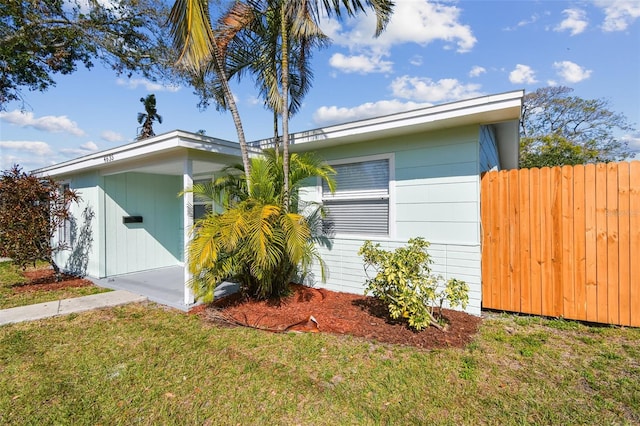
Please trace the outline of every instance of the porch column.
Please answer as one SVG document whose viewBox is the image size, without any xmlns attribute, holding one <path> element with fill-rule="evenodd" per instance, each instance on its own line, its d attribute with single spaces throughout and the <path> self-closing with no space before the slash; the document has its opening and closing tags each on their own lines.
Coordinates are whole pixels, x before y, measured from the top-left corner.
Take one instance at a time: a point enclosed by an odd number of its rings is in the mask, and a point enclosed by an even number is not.
<svg viewBox="0 0 640 426">
<path fill-rule="evenodd" d="M 188 267 L 189 262 L 188 253 L 188 244 L 190 240 L 190 231 L 194 223 L 193 212 L 193 193 L 188 192 L 183 195 L 183 231 L 184 235 L 183 239 L 184 243 L 183 251 L 184 271 L 184 302 L 187 306 L 192 304 L 196 301 L 192 290 L 188 284 L 191 278 L 191 274 Z M 193 185 L 193 161 L 186 157 L 183 164 L 183 189 L 191 188 Z"/>
</svg>

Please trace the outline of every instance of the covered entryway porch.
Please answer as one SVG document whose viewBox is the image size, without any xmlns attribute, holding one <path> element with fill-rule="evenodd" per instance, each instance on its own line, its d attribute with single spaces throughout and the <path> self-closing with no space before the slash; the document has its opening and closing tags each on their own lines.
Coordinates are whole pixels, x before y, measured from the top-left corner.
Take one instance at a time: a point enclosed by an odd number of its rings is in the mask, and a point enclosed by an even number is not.
<svg viewBox="0 0 640 426">
<path fill-rule="evenodd" d="M 205 209 L 203 203 L 194 202 L 191 192 L 180 196 L 180 192 L 193 186 L 194 182 L 212 180 L 224 167 L 241 162 L 240 146 L 236 143 L 178 130 L 92 154 L 39 170 L 37 174 L 50 176 L 77 191 L 81 198 L 78 204 L 72 206 L 68 231 L 55 238 L 67 247 L 56 253 L 56 262 L 69 272 L 94 278 L 98 284 L 107 287 L 126 289 L 167 305 L 185 309 L 194 304 L 194 297 L 187 284 L 190 278 L 185 268 L 188 263 L 186 251 L 195 217 Z"/>
<path fill-rule="evenodd" d="M 151 300 L 180 309 L 188 310 L 195 302 L 192 292 L 187 284 L 190 278 L 188 271 L 187 247 L 194 218 L 201 209 L 188 191 L 179 197 L 180 192 L 192 187 L 197 181 L 209 181 L 224 168 L 239 161 L 240 153 L 238 144 L 209 138 L 203 138 L 180 132 L 151 144 L 157 149 L 130 150 L 128 158 L 118 162 L 118 156 L 101 168 L 102 184 L 104 196 L 103 210 L 104 230 L 103 271 L 99 285 L 126 290 L 146 296 Z"/>
<path fill-rule="evenodd" d="M 180 266 L 170 266 L 172 267 L 159 268 L 145 271 L 107 277 L 100 279 L 90 278 L 92 282 L 98 286 L 118 290 L 124 290 L 147 297 L 151 301 L 167 306 L 175 308 L 186 312 L 196 304 L 185 304 L 185 286 L 184 282 L 185 272 L 184 267 Z M 224 282 L 215 290 L 215 298 L 221 297 L 237 291 L 237 285 L 229 282 Z"/>
</svg>

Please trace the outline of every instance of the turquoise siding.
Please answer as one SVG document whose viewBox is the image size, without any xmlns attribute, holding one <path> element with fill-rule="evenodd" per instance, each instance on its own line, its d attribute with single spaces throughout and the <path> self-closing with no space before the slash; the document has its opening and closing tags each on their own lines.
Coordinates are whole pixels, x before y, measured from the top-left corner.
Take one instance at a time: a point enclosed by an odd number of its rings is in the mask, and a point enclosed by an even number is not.
<svg viewBox="0 0 640 426">
<path fill-rule="evenodd" d="M 181 177 L 138 173 L 126 173 L 104 177 L 105 209 L 105 248 L 106 258 L 105 271 L 107 276 L 146 270 L 180 264 L 182 257 L 182 199 L 176 196 L 182 189 Z M 123 223 L 123 216 L 143 216 L 143 223 Z"/>
<path fill-rule="evenodd" d="M 483 172 L 491 170 L 495 168 L 500 169 L 499 156 L 493 126 L 486 125 L 480 127 L 480 171 Z"/>
<path fill-rule="evenodd" d="M 96 173 L 87 173 L 74 176 L 68 179 L 56 179 L 62 182 L 69 182 L 70 188 L 77 191 L 81 198 L 80 202 L 69 205 L 71 216 L 69 221 L 70 229 L 70 247 L 55 253 L 54 259 L 63 270 L 76 274 L 98 277 L 103 276 L 101 272 L 103 251 L 99 243 L 102 239 L 103 231 L 101 224 L 102 217 L 101 186 L 101 177 Z"/>
<path fill-rule="evenodd" d="M 390 208 L 395 210 L 395 220 L 390 237 L 374 239 L 385 248 L 393 249 L 405 244 L 409 238 L 420 236 L 431 242 L 430 253 L 434 261 L 433 271 L 446 279 L 455 277 L 466 281 L 470 287 L 470 303 L 466 311 L 479 315 L 481 306 L 480 223 L 479 210 L 479 142 L 480 126 L 470 126 L 462 128 L 431 132 L 421 135 L 412 135 L 402 139 L 385 139 L 320 150 L 316 153 L 328 161 L 380 154 L 393 154 L 395 181 L 391 183 L 392 195 Z M 320 281 L 320 272 L 317 268 L 307 281 L 335 290 L 362 294 L 366 278 L 361 258 L 356 254 L 366 236 L 361 238 L 336 236 L 331 249 L 324 248 L 320 250 L 328 270 L 328 280 L 323 285 Z M 307 199 L 319 200 L 318 187 L 306 187 L 303 196 Z"/>
</svg>

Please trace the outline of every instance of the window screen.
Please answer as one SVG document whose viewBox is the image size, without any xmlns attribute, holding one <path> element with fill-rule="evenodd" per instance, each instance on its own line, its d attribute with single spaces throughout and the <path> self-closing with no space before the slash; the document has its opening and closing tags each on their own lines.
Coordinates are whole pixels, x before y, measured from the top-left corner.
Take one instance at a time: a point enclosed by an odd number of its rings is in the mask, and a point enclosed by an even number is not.
<svg viewBox="0 0 640 426">
<path fill-rule="evenodd" d="M 331 194 L 326 183 L 323 183 L 323 203 L 328 211 L 328 216 L 324 222 L 325 231 L 331 234 L 348 234 L 389 235 L 389 159 L 384 159 L 333 165 L 337 173 L 335 177 L 336 183 L 336 193 Z"/>
</svg>

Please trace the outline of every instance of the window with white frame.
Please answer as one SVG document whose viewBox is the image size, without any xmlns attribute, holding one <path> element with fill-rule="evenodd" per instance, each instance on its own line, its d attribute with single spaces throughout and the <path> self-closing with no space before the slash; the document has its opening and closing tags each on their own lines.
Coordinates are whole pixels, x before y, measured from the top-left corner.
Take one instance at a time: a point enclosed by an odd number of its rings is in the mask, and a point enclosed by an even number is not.
<svg viewBox="0 0 640 426">
<path fill-rule="evenodd" d="M 331 164 L 336 171 L 336 191 L 332 195 L 327 185 L 323 181 L 322 192 L 322 202 L 327 209 L 328 215 L 324 222 L 325 231 L 331 234 L 350 234 L 388 236 L 390 232 L 389 207 L 390 192 L 389 190 L 391 163 L 390 157 L 370 157 L 366 159 L 353 160 Z"/>
</svg>

